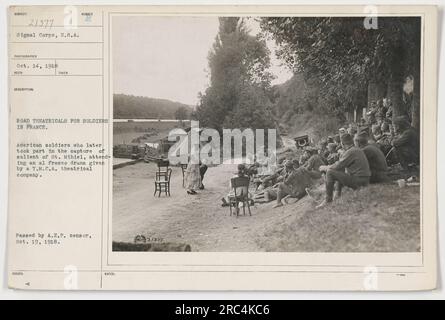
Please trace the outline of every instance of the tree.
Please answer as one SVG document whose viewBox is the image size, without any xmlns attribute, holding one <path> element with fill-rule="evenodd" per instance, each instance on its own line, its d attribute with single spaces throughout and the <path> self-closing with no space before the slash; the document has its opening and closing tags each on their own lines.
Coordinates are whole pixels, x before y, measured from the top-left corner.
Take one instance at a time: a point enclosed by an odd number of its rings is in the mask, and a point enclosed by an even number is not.
<svg viewBox="0 0 445 320">
<path fill-rule="evenodd" d="M 261 40 L 257 37 L 250 35 L 243 19 L 238 17 L 224 17 L 219 19 L 219 31 L 209 55 L 210 84 L 204 93 L 200 95 L 200 101 L 194 116 L 205 126 L 216 129 L 221 132 L 224 126 L 236 128 L 247 127 L 255 129 L 268 125 L 273 125 L 268 107 L 271 103 L 268 94 L 272 77 L 268 69 L 270 65 L 269 51 L 264 40 Z M 244 109 L 248 108 L 250 112 L 248 121 Z M 255 102 L 247 105 L 246 101 Z"/>
<path fill-rule="evenodd" d="M 308 79 L 318 82 L 320 89 L 319 95 L 324 98 L 317 105 L 324 111 L 333 113 L 345 110 L 357 104 L 367 100 L 368 93 L 370 99 L 377 99 L 385 95 L 391 97 L 394 105 L 394 116 L 406 113 L 405 106 L 402 100 L 404 79 L 409 75 L 413 75 L 417 84 L 417 91 L 419 87 L 420 74 L 417 69 L 420 65 L 420 18 L 414 17 L 378 17 L 378 29 L 365 29 L 363 25 L 363 18 L 353 17 L 313 17 L 309 18 L 301 17 L 269 17 L 261 19 L 261 26 L 265 33 L 271 35 L 280 47 L 278 54 L 295 72 L 300 72 Z M 419 106 L 417 101 L 413 101 L 413 115 L 419 114 Z M 340 110 L 335 110 L 334 106 L 340 104 Z"/>
<path fill-rule="evenodd" d="M 188 116 L 188 112 L 186 108 L 184 107 L 179 107 L 175 112 L 175 119 L 178 120 L 182 121 L 185 120 Z"/>
<path fill-rule="evenodd" d="M 224 123 L 224 127 L 229 128 L 240 128 L 263 129 L 274 128 L 275 124 L 273 119 L 271 116 L 271 111 L 272 105 L 266 93 L 260 88 L 253 86 L 247 86 L 242 89 L 238 103 L 234 109 L 229 113 L 226 116 Z"/>
</svg>

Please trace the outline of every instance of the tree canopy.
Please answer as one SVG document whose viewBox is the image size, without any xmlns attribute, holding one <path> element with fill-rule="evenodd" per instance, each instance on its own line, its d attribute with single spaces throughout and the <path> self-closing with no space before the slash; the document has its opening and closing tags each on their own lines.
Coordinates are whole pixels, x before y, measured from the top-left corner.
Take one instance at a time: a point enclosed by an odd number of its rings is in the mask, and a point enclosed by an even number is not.
<svg viewBox="0 0 445 320">
<path fill-rule="evenodd" d="M 200 101 L 195 114 L 203 126 L 207 126 L 222 131 L 223 128 L 275 128 L 270 112 L 271 104 L 269 97 L 270 84 L 272 76 L 268 70 L 270 63 L 269 50 L 265 42 L 258 37 L 250 35 L 243 19 L 238 17 L 221 17 L 219 21 L 219 31 L 209 55 L 210 84 L 204 93 L 200 95 Z"/>
<path fill-rule="evenodd" d="M 295 73 L 302 73 L 307 81 L 316 82 L 319 87 L 317 107 L 325 112 L 334 113 L 343 111 L 357 104 L 363 105 L 368 99 L 367 94 L 370 85 L 379 85 L 384 87 L 383 93 L 390 97 L 394 105 L 395 115 L 404 113 L 405 106 L 402 100 L 404 79 L 411 74 L 418 84 L 420 79 L 420 17 L 379 17 L 377 29 L 368 29 L 364 27 L 364 17 L 269 17 L 261 19 L 261 26 L 267 35 L 273 37 L 279 46 L 278 55 Z M 419 111 L 413 109 L 413 114 Z M 418 105 L 412 108 L 418 109 Z"/>
<path fill-rule="evenodd" d="M 175 119 L 178 120 L 183 120 L 187 119 L 190 113 L 190 109 L 186 107 L 182 106 L 175 111 Z"/>
</svg>

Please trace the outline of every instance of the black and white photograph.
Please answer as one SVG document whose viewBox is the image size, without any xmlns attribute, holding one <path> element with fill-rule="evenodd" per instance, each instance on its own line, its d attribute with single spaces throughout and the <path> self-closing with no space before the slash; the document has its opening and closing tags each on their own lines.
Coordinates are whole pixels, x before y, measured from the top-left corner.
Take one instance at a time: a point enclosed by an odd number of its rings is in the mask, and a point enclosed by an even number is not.
<svg viewBox="0 0 445 320">
<path fill-rule="evenodd" d="M 170 306 L 154 304 L 170 317 L 193 316 L 209 318 L 225 315 L 273 316 L 287 311 L 266 299 L 349 298 L 393 298 L 436 298 L 444 295 L 440 287 L 443 226 L 439 225 L 443 175 L 440 110 L 442 91 L 443 8 L 439 5 L 322 4 L 317 0 L 310 4 L 260 4 L 188 5 L 114 4 L 1 5 L 7 14 L 4 59 L 7 64 L 4 91 L 7 146 L 5 209 L 4 297 L 38 297 L 44 291 L 55 298 L 111 295 L 160 299 L 195 298 L 228 300 L 220 303 L 172 302 Z"/>
<path fill-rule="evenodd" d="M 420 199 L 421 71 L 421 18 L 413 16 L 393 17 L 159 17 L 123 15 L 112 18 L 113 126 L 113 194 L 112 229 L 113 251 L 278 252 L 421 252 Z"/>
</svg>

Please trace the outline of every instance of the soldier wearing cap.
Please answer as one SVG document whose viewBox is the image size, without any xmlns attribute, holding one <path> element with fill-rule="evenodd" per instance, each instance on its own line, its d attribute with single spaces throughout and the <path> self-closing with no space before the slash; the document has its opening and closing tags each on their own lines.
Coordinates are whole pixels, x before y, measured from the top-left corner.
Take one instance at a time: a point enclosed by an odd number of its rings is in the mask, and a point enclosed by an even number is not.
<svg viewBox="0 0 445 320">
<path fill-rule="evenodd" d="M 324 201 L 317 208 L 323 207 L 333 201 L 334 187 L 337 182 L 337 195 L 340 196 L 342 187 L 345 186 L 355 189 L 368 185 L 371 174 L 368 161 L 364 152 L 359 148 L 355 147 L 352 136 L 348 134 L 341 135 L 341 141 L 344 151 L 340 157 L 339 161 L 329 166 L 321 166 L 319 171 L 326 171 L 326 196 Z"/>
<path fill-rule="evenodd" d="M 266 189 L 261 192 L 257 193 L 256 196 L 259 197 L 264 196 L 265 201 L 268 202 L 272 200 L 277 199 L 279 191 L 279 185 L 283 183 L 285 181 L 291 176 L 292 176 L 295 171 L 298 170 L 298 162 L 297 162 L 293 160 L 286 160 L 284 163 L 284 169 L 281 173 L 274 181 L 274 186 L 271 187 Z"/>
<path fill-rule="evenodd" d="M 309 156 L 308 160 L 307 161 L 304 166 L 307 170 L 312 171 L 319 172 L 319 170 L 320 166 L 325 165 L 324 161 L 323 160 L 318 153 L 318 150 L 314 148 L 307 148 L 306 150 Z M 320 176 L 321 178 L 321 173 Z"/>
<path fill-rule="evenodd" d="M 327 148 L 328 148 L 329 153 L 326 159 L 327 160 L 327 164 L 329 165 L 333 164 L 339 160 L 339 155 L 337 152 L 337 144 L 333 143 L 329 143 Z"/>
<path fill-rule="evenodd" d="M 317 152 L 321 158 L 322 158 L 325 163 L 327 158 L 329 156 L 329 152 L 327 148 L 328 144 L 327 140 L 322 139 L 319 143 Z"/>
<path fill-rule="evenodd" d="M 368 161 L 371 173 L 370 183 L 381 183 L 390 181 L 387 175 L 388 168 L 385 156 L 379 147 L 375 144 L 368 144 L 368 136 L 366 132 L 355 135 L 354 139 L 354 143 L 356 147 L 360 148 L 365 154 Z"/>
<path fill-rule="evenodd" d="M 418 135 L 416 131 L 410 124 L 407 119 L 403 116 L 399 116 L 393 120 L 393 124 L 394 130 L 396 135 L 392 141 L 392 145 L 403 169 L 408 169 L 409 164 L 419 164 L 419 139 Z"/>
<path fill-rule="evenodd" d="M 314 181 L 320 178 L 321 174 L 318 172 L 308 170 L 304 167 L 300 167 L 287 176 L 283 182 L 279 183 L 276 192 L 276 203 L 272 208 L 277 208 L 283 206 L 282 200 L 288 196 L 299 199 L 306 195 L 306 189 L 312 185 Z M 272 194 L 269 192 L 269 199 Z M 272 195 L 275 197 L 275 194 Z"/>
<path fill-rule="evenodd" d="M 233 198 L 235 195 L 234 187 L 232 185 L 231 180 L 235 178 L 244 177 L 246 176 L 246 166 L 243 164 L 238 164 L 237 168 L 237 172 L 230 180 L 229 184 L 230 190 L 226 197 L 221 198 L 223 205 L 224 206 L 228 206 L 231 198 Z M 247 192 L 248 194 L 248 188 L 244 187 L 240 187 L 240 190 L 237 189 L 238 194 L 240 194 L 240 192 Z"/>
</svg>

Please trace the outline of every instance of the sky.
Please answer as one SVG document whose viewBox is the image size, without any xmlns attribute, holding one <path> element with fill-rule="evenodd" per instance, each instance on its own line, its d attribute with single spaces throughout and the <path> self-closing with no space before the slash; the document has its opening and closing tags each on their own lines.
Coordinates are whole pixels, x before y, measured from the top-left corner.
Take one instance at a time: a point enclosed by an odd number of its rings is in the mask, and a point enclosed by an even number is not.
<svg viewBox="0 0 445 320">
<path fill-rule="evenodd" d="M 208 65 L 207 57 L 218 31 L 218 17 L 159 17 L 137 16 L 118 16 L 113 18 L 112 30 L 113 92 L 133 95 L 167 99 L 195 106 L 198 101 L 198 93 L 205 91 L 209 84 Z M 272 53 L 272 66 L 270 70 L 276 77 L 272 84 L 283 83 L 293 75 L 275 56 L 275 45 L 273 41 L 267 41 L 268 46 Z M 247 22 L 252 35 L 259 33 L 259 24 L 250 18 Z"/>
</svg>

